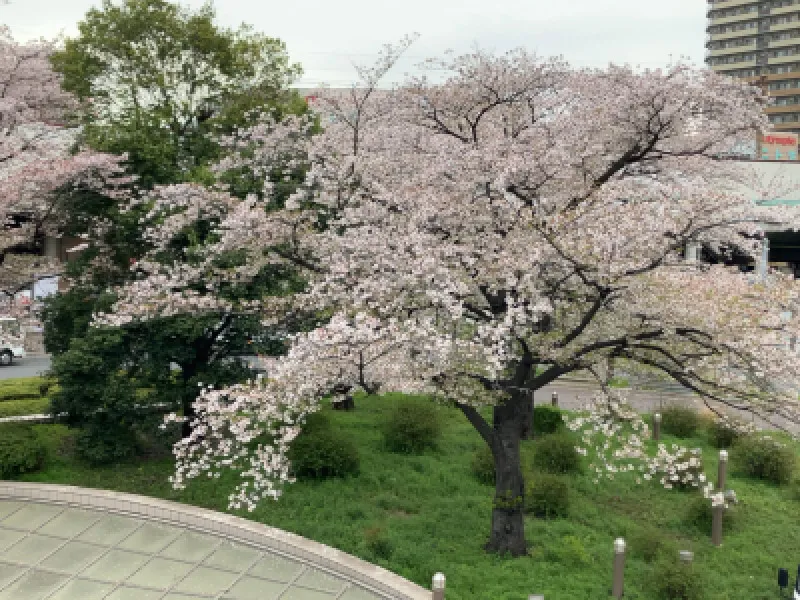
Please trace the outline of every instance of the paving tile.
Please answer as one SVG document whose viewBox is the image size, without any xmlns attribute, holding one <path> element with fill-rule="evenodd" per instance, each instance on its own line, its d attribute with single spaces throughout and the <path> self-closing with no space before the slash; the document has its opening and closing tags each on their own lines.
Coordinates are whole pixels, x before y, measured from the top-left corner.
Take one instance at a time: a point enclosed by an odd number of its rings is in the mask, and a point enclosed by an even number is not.
<svg viewBox="0 0 800 600">
<path fill-rule="evenodd" d="M 35 565 L 42 561 L 45 557 L 57 550 L 58 547 L 64 544 L 64 540 L 35 534 L 30 534 L 3 552 L 3 559 L 7 561 L 21 563 L 27 565 Z"/>
<path fill-rule="evenodd" d="M 186 575 L 195 565 L 183 563 L 158 557 L 152 559 L 143 567 L 131 576 L 126 582 L 135 585 L 168 589 Z"/>
<path fill-rule="evenodd" d="M 216 595 L 227 589 L 239 576 L 236 574 L 216 569 L 201 566 L 196 568 L 189 577 L 185 579 L 176 585 L 173 591 L 181 593 Z"/>
<path fill-rule="evenodd" d="M 191 532 L 184 532 L 181 536 L 170 544 L 160 552 L 160 555 L 168 558 L 179 559 L 190 561 L 200 561 L 210 554 L 219 542 L 219 540 L 212 537 Z"/>
<path fill-rule="evenodd" d="M 358 587 L 351 587 L 345 591 L 342 595 L 337 598 L 337 600 L 378 600 L 382 597 Z"/>
<path fill-rule="evenodd" d="M 0 528 L 0 552 L 1 552 L 18 542 L 21 538 L 25 536 L 25 532 Z"/>
<path fill-rule="evenodd" d="M 110 546 L 114 545 L 129 535 L 136 529 L 140 522 L 134 520 L 112 515 L 108 515 L 103 517 L 100 521 L 78 536 L 78 540 Z"/>
<path fill-rule="evenodd" d="M 115 587 L 110 583 L 101 583 L 79 579 L 74 579 L 68 583 L 46 600 L 102 600 Z"/>
<path fill-rule="evenodd" d="M 102 554 L 106 552 L 107 548 L 75 541 L 70 541 L 66 545 L 44 560 L 41 564 L 43 568 L 75 574 L 79 573 Z"/>
<path fill-rule="evenodd" d="M 253 562 L 261 556 L 261 552 L 251 548 L 237 545 L 226 542 L 210 556 L 204 562 L 206 565 L 238 572 L 241 572 L 248 568 Z"/>
<path fill-rule="evenodd" d="M 340 592 L 345 586 L 345 581 L 327 573 L 313 568 L 308 568 L 294 584 L 325 592 L 336 593 Z"/>
<path fill-rule="evenodd" d="M 21 508 L 26 505 L 24 503 L 12 501 L 0 500 L 0 521 L 3 521 L 7 516 Z"/>
<path fill-rule="evenodd" d="M 66 511 L 51 521 L 42 526 L 38 531 L 40 533 L 57 537 L 72 538 L 85 530 L 101 518 L 101 514 L 74 509 L 67 509 Z"/>
<path fill-rule="evenodd" d="M 249 573 L 258 577 L 262 577 L 280 582 L 288 582 L 293 580 L 304 568 L 302 564 L 280 556 L 268 554 L 250 569 Z"/>
<path fill-rule="evenodd" d="M 46 597 L 67 580 L 66 576 L 40 571 L 32 570 L 27 573 L 21 578 L 0 592 L 0 600 L 41 600 Z"/>
<path fill-rule="evenodd" d="M 105 598 L 105 600 L 160 600 L 163 594 L 162 591 L 145 590 L 138 588 L 124 586 L 117 589 Z"/>
<path fill-rule="evenodd" d="M 160 600 L 209 600 L 210 596 L 202 596 L 181 594 L 173 593 L 169 593 Z"/>
<path fill-rule="evenodd" d="M 13 580 L 19 576 L 21 571 L 19 567 L 5 563 L 0 562 L 0 589 L 3 589 L 5 585 L 9 584 Z"/>
<path fill-rule="evenodd" d="M 287 584 L 266 581 L 251 577 L 244 577 L 235 584 L 233 588 L 222 597 L 226 600 L 275 600 L 279 598 L 281 593 L 285 588 Z"/>
<path fill-rule="evenodd" d="M 180 535 L 181 530 L 171 527 L 156 524 L 146 523 L 143 526 L 127 538 L 118 544 L 118 548 L 147 553 L 154 553 L 163 549 Z"/>
<path fill-rule="evenodd" d="M 110 582 L 118 582 L 126 579 L 149 560 L 148 556 L 120 550 L 112 549 L 108 554 L 93 564 L 81 574 L 85 577 Z"/>
<path fill-rule="evenodd" d="M 280 600 L 334 600 L 337 594 L 335 594 L 312 590 L 293 586 L 282 595 L 280 596 Z"/>
<path fill-rule="evenodd" d="M 34 531 L 63 511 L 64 507 L 51 506 L 40 504 L 29 503 L 8 516 L 2 521 L 3 527 L 8 528 L 20 529 L 27 531 Z"/>
</svg>

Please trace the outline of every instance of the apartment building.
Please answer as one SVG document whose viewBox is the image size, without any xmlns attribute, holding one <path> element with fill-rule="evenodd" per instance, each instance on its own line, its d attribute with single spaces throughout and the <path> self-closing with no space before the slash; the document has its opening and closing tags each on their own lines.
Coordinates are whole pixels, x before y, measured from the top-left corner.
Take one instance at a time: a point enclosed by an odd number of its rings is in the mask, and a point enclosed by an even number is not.
<svg viewBox="0 0 800 600">
<path fill-rule="evenodd" d="M 760 86 L 773 98 L 773 103 L 766 111 L 776 131 L 800 133 L 800 0 L 708 0 L 707 18 L 706 63 L 715 71 L 739 78 Z"/>
</svg>

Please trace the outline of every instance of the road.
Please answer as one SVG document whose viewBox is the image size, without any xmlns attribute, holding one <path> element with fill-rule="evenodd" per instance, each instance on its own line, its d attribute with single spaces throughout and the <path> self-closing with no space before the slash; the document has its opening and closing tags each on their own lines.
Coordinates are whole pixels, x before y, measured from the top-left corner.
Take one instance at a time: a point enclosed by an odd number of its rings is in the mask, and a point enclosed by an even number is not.
<svg viewBox="0 0 800 600">
<path fill-rule="evenodd" d="M 39 375 L 50 368 L 51 361 L 49 356 L 31 356 L 23 358 L 15 358 L 11 366 L 0 366 L 0 379 L 4 379 L 30 377 L 34 377 Z"/>
<path fill-rule="evenodd" d="M 627 395 L 633 407 L 642 412 L 652 412 L 656 409 L 672 404 L 691 405 L 700 411 L 704 408 L 701 400 L 692 393 L 678 393 L 673 389 L 647 391 L 641 390 L 630 390 Z M 573 410 L 583 408 L 596 388 L 590 384 L 573 381 L 559 381 L 537 391 L 535 395 L 536 404 L 550 404 L 553 390 L 558 393 L 560 407 Z M 33 356 L 20 359 L 16 359 L 12 365 L 7 367 L 0 367 L 0 379 L 31 377 L 39 375 L 50 368 L 50 356 Z M 800 425 L 788 422 L 784 419 L 776 418 L 776 421 L 794 433 L 800 433 Z M 763 427 L 769 427 L 768 423 L 756 417 L 755 423 Z M 742 414 L 743 419 L 751 420 L 753 416 Z M 255 357 L 246 357 L 249 362 L 256 363 Z M 735 410 L 727 411 L 736 414 Z"/>
</svg>

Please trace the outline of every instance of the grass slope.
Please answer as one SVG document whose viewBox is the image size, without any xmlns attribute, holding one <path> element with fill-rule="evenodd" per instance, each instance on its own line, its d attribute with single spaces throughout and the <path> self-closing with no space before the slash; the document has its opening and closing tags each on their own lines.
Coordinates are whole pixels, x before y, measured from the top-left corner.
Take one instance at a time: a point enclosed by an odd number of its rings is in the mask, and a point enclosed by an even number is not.
<svg viewBox="0 0 800 600">
<path fill-rule="evenodd" d="M 438 450 L 417 457 L 385 453 L 376 424 L 392 400 L 384 398 L 359 398 L 354 413 L 331 412 L 332 422 L 349 434 L 361 451 L 361 475 L 347 479 L 298 483 L 288 486 L 280 501 L 266 501 L 253 513 L 236 514 L 303 535 L 381 565 L 427 588 L 436 570 L 447 574 L 447 600 L 519 600 L 540 592 L 549 600 L 609 598 L 613 540 L 621 535 L 630 540 L 656 529 L 675 551 L 686 548 L 695 552 L 694 571 L 704 580 L 707 600 L 742 598 L 757 600 L 775 597 L 777 567 L 793 569 L 800 559 L 800 497 L 797 486 L 781 488 L 740 478 L 735 471 L 729 476 L 729 486 L 735 489 L 741 501 L 737 528 L 726 533 L 722 548 L 712 547 L 709 533 L 697 532 L 684 518 L 694 493 L 662 489 L 652 482 L 637 486 L 620 480 L 593 484 L 588 474 L 570 477 L 572 506 L 570 518 L 553 520 L 526 519 L 526 534 L 531 546 L 530 556 L 514 560 L 485 554 L 481 548 L 488 534 L 493 489 L 472 479 L 469 465 L 473 450 L 483 441 L 457 410 L 442 409 L 446 432 Z M 233 477 L 196 481 L 184 492 L 173 491 L 166 480 L 173 467 L 168 457 L 97 470 L 81 465 L 69 456 L 70 433 L 61 425 L 38 425 L 37 430 L 49 446 L 49 459 L 44 471 L 23 477 L 28 481 L 53 482 L 143 494 L 225 511 Z M 631 551 L 627 561 L 625 599 L 655 599 L 653 568 L 642 557 Z M 375 526 L 386 529 L 394 551 L 387 560 L 373 555 L 365 542 L 365 531 Z M 680 441 L 688 447 L 703 446 L 707 472 L 715 478 L 717 453 L 700 438 Z M 535 449 L 536 441 L 525 443 L 526 461 Z"/>
</svg>

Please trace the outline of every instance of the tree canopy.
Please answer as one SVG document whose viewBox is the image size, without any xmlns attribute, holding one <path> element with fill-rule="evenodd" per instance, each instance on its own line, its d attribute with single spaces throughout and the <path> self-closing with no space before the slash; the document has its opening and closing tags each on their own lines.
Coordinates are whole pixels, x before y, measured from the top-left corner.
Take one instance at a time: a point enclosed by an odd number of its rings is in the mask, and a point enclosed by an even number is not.
<svg viewBox="0 0 800 600">
<path fill-rule="evenodd" d="M 276 149 L 299 145 L 311 164 L 307 177 L 281 209 L 269 211 L 257 194 L 238 204 L 216 229 L 218 241 L 199 250 L 207 269 L 220 249 L 235 249 L 254 258 L 227 267 L 226 279 L 248 278 L 257 263 L 300 267 L 310 283 L 303 292 L 247 302 L 269 324 L 300 310 L 328 311 L 332 319 L 309 331 L 291 336 L 288 354 L 273 361 L 266 380 L 203 392 L 196 404 L 191 434 L 176 445 L 178 487 L 197 475 L 234 466 L 244 479 L 231 498 L 231 505 L 252 507 L 263 497 L 277 497 L 288 476 L 286 451 L 307 414 L 317 409 L 321 399 L 341 385 L 380 384 L 381 390 L 427 394 L 458 407 L 490 447 L 495 460 L 496 488 L 488 550 L 524 554 L 520 444 L 530 427 L 531 392 L 572 371 L 590 369 L 604 382 L 609 366 L 620 359 L 662 372 L 703 395 L 710 407 L 729 404 L 798 421 L 798 397 L 775 383 L 799 380 L 800 364 L 784 347 L 786 337 L 798 334 L 799 312 L 786 316 L 800 289 L 793 279 L 773 273 L 767 283 L 753 281 L 740 271 L 683 260 L 683 248 L 690 243 L 718 243 L 757 257 L 764 223 L 800 226 L 797 211 L 755 206 L 731 184 L 751 178 L 746 169 L 719 156 L 768 126 L 760 91 L 723 76 L 677 64 L 662 72 L 613 66 L 603 70 L 573 69 L 561 59 L 544 59 L 522 50 L 499 56 L 478 52 L 428 63 L 451 74 L 442 84 L 419 76 L 392 90 L 377 90 L 377 84 L 409 42 L 387 47 L 379 64 L 359 70 L 364 84 L 349 91 L 321 90 L 315 104 L 325 131 L 309 138 L 302 120 L 254 126 L 252 137 L 267 141 L 237 159 L 257 172 L 274 163 Z M 128 287 L 98 324 L 148 320 L 159 314 L 217 310 L 193 291 L 199 278 L 179 263 L 166 271 L 154 269 Z M 476 409 L 492 405 L 491 424 Z"/>
<path fill-rule="evenodd" d="M 157 183 L 174 183 L 204 177 L 204 167 L 218 158 L 218 148 L 206 135 L 215 127 L 227 132 L 243 123 L 247 112 L 266 105 L 284 110 L 302 111 L 305 103 L 287 90 L 288 86 L 300 72 L 300 66 L 290 63 L 283 41 L 254 32 L 244 24 L 236 30 L 223 28 L 214 23 L 215 11 L 209 2 L 196 11 L 164 0 L 104 0 L 101 7 L 90 9 L 78 26 L 79 37 L 66 39 L 64 47 L 51 56 L 54 69 L 63 76 L 63 87 L 87 104 L 83 135 L 91 147 L 116 154 L 126 153 L 133 172 L 140 176 L 140 184 L 147 187 Z"/>
</svg>

